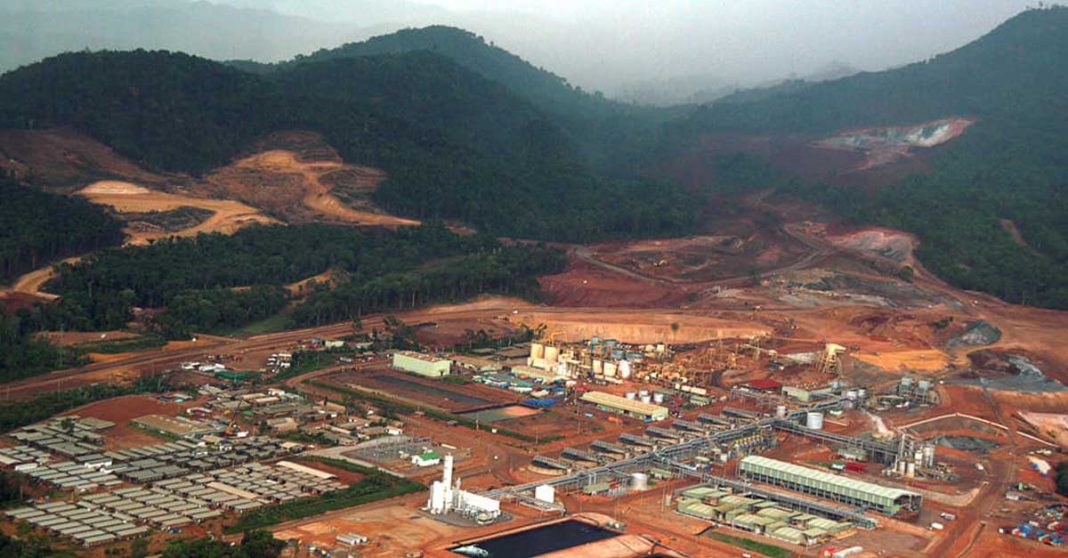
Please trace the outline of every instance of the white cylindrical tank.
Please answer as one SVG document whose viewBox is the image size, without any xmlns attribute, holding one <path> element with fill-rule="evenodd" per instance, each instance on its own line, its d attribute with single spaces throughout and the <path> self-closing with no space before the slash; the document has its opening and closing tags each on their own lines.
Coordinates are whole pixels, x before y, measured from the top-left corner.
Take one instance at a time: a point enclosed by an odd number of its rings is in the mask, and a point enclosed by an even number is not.
<svg viewBox="0 0 1068 558">
<path fill-rule="evenodd" d="M 810 429 L 817 430 L 822 430 L 823 426 L 824 417 L 822 412 L 808 412 L 806 415 L 806 427 Z"/>
<path fill-rule="evenodd" d="M 625 393 L 625 398 L 629 400 L 635 400 L 637 395 L 635 391 L 629 391 Z"/>
<path fill-rule="evenodd" d="M 639 396 L 645 396 L 649 395 L 649 391 L 646 389 L 640 389 L 639 392 Z"/>
<path fill-rule="evenodd" d="M 429 507 L 431 513 L 436 514 L 443 513 L 445 506 L 445 485 L 439 481 L 432 482 L 430 499 L 428 507 Z"/>
<path fill-rule="evenodd" d="M 568 377 L 569 375 L 569 368 L 567 362 L 560 362 L 557 367 L 557 376 Z"/>
<path fill-rule="evenodd" d="M 606 362 L 604 363 L 603 372 L 604 376 L 609 377 L 615 377 L 617 368 L 615 363 Z"/>
<path fill-rule="evenodd" d="M 784 418 L 786 416 L 787 412 L 787 407 L 784 405 L 778 405 L 776 408 L 776 417 L 780 418 Z"/>
<path fill-rule="evenodd" d="M 535 488 L 535 498 L 540 501 L 549 503 L 553 503 L 555 500 L 555 490 L 553 486 L 549 485 L 540 485 Z"/>
<path fill-rule="evenodd" d="M 559 354 L 559 348 L 551 346 L 547 346 L 545 349 L 545 360 L 551 364 L 555 364 L 557 362 Z"/>
<path fill-rule="evenodd" d="M 632 474 L 631 479 L 631 491 L 643 491 L 648 489 L 648 475 L 644 473 L 637 472 Z"/>
<path fill-rule="evenodd" d="M 863 400 L 866 399 L 866 389 L 862 388 L 858 388 L 857 391 L 857 396 L 859 400 Z"/>
<path fill-rule="evenodd" d="M 656 347 L 656 352 L 660 353 L 664 353 L 666 350 L 666 345 L 662 343 L 658 343 Z"/>
<path fill-rule="evenodd" d="M 545 350 L 544 344 L 536 343 L 532 343 L 530 356 L 533 358 L 544 358 Z"/>
<path fill-rule="evenodd" d="M 631 363 L 625 360 L 620 362 L 618 368 L 621 378 L 626 380 L 630 378 L 631 374 Z"/>
<path fill-rule="evenodd" d="M 640 396 L 639 398 L 642 403 L 651 403 L 651 396 L 647 393 L 645 394 Z"/>
<path fill-rule="evenodd" d="M 935 460 L 935 447 L 933 444 L 923 445 L 923 462 L 924 466 L 930 468 L 934 466 Z"/>
<path fill-rule="evenodd" d="M 599 359 L 593 359 L 593 371 L 596 376 L 602 374 L 603 368 L 603 361 Z"/>
<path fill-rule="evenodd" d="M 858 398 L 858 394 L 857 390 L 848 390 L 845 395 L 847 400 L 854 401 Z"/>
<path fill-rule="evenodd" d="M 909 461 L 906 465 L 906 471 L 905 476 L 909 478 L 915 477 L 915 463 Z"/>
<path fill-rule="evenodd" d="M 664 394 L 661 392 L 654 392 L 653 395 L 653 402 L 659 404 L 663 403 L 664 401 Z"/>
</svg>

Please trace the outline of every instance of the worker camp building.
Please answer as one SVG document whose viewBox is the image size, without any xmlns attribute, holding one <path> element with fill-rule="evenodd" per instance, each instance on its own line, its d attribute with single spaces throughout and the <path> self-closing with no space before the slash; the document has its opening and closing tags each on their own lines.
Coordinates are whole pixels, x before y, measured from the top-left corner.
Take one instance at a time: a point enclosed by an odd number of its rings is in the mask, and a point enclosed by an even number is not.
<svg viewBox="0 0 1068 558">
<path fill-rule="evenodd" d="M 582 401 L 596 405 L 599 410 L 619 413 L 649 421 L 657 421 L 666 419 L 668 415 L 668 409 L 663 406 L 626 398 L 603 392 L 591 391 L 582 395 Z"/>
<path fill-rule="evenodd" d="M 414 373 L 423 376 L 437 378 L 445 376 L 450 373 L 452 361 L 448 359 L 439 358 L 426 354 L 409 351 L 398 351 L 393 354 L 392 363 L 393 368 L 406 372 Z"/>
<path fill-rule="evenodd" d="M 862 508 L 871 509 L 889 515 L 894 515 L 901 511 L 918 512 L 922 504 L 922 496 L 917 493 L 901 489 L 881 486 L 873 483 L 861 481 L 760 456 L 750 455 L 741 460 L 740 474 L 749 479 L 783 487 L 800 492 Z"/>
</svg>

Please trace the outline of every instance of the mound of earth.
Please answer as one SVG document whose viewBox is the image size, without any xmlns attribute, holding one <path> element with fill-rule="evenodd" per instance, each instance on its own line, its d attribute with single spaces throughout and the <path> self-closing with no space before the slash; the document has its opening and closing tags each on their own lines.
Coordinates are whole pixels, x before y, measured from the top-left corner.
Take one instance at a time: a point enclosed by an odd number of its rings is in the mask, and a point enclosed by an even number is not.
<svg viewBox="0 0 1068 558">
<path fill-rule="evenodd" d="M 968 380 L 975 380 L 992 388 L 1016 391 L 1059 391 L 1068 389 L 1059 382 L 1046 376 L 1038 364 L 1025 355 L 985 349 L 972 352 L 967 355 L 971 366 L 959 376 Z"/>
<path fill-rule="evenodd" d="M 316 133 L 295 131 L 271 134 L 256 144 L 246 156 L 211 173 L 196 188 L 198 193 L 208 197 L 236 199 L 282 217 L 288 222 L 331 221 L 369 225 L 400 226 L 417 225 L 418 221 L 390 216 L 371 203 L 370 195 L 385 178 L 385 173 L 377 169 L 346 164 L 332 147 Z"/>
<path fill-rule="evenodd" d="M 910 264 L 914 262 L 913 254 L 915 239 L 905 232 L 882 229 L 872 228 L 835 236 L 827 238 L 836 246 L 885 258 L 900 264 Z"/>
<path fill-rule="evenodd" d="M 1002 335 L 1001 331 L 995 326 L 984 320 L 976 320 L 965 325 L 963 332 L 949 340 L 945 345 L 950 348 L 971 347 L 990 345 L 999 341 Z"/>
</svg>

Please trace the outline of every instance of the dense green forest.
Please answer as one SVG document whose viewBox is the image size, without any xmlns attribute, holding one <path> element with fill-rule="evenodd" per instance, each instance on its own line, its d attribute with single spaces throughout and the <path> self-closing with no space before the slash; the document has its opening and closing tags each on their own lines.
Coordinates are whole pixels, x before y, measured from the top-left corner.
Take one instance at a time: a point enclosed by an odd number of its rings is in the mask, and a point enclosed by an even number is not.
<svg viewBox="0 0 1068 558">
<path fill-rule="evenodd" d="M 64 54 L 0 76 L 0 127 L 33 128 L 72 125 L 151 168 L 200 174 L 225 163 L 268 131 L 308 128 L 323 133 L 347 161 L 384 168 L 388 177 L 374 195 L 389 210 L 426 219 L 459 219 L 490 233 L 534 238 L 582 241 L 605 237 L 660 235 L 687 232 L 695 222 L 692 201 L 685 192 L 668 184 L 594 170 L 575 142 L 556 120 L 513 91 L 438 54 L 422 51 L 303 63 L 265 75 L 257 75 L 184 54 L 138 51 Z"/>
<path fill-rule="evenodd" d="M 783 132 L 826 135 L 839 129 L 864 126 L 913 124 L 951 116 L 967 116 L 978 120 L 964 135 L 933 153 L 930 172 L 875 191 L 850 184 L 839 187 L 794 184 L 787 189 L 824 205 L 858 224 L 877 224 L 913 232 L 922 239 L 918 255 L 928 269 L 959 287 L 989 292 L 1010 302 L 1068 309 L 1068 75 L 1063 66 L 1068 57 L 1068 7 L 1026 11 L 969 45 L 920 63 L 878 73 L 865 73 L 831 82 L 800 84 L 762 95 L 734 96 L 704 107 L 673 127 L 675 147 L 690 145 L 697 134 L 727 131 L 753 133 Z M 1022 235 L 1022 246 L 1008 231 L 1014 225 Z"/>
<path fill-rule="evenodd" d="M 53 305 L 36 307 L 27 319 L 36 328 L 98 330 L 121 328 L 134 317 L 134 308 L 166 308 L 152 323 L 166 336 L 187 336 L 195 331 L 210 331 L 247 324 L 274 314 L 288 303 L 282 286 L 332 269 L 345 272 L 350 282 L 339 285 L 339 293 L 364 293 L 346 300 L 344 309 L 323 309 L 336 302 L 329 293 L 313 293 L 307 302 L 313 309 L 298 307 L 295 316 L 299 323 L 313 323 L 373 311 L 404 308 L 486 292 L 532 294 L 536 287 L 533 276 L 560 270 L 563 258 L 555 251 L 521 245 L 505 246 L 487 235 L 457 236 L 438 223 L 391 232 L 311 224 L 299 226 L 254 226 L 229 236 L 218 234 L 162 240 L 151 245 L 103 250 L 74 264 L 62 264 L 60 275 L 48 285 L 63 297 Z"/>
<path fill-rule="evenodd" d="M 42 267 L 55 260 L 121 242 L 123 237 L 121 222 L 111 217 L 104 208 L 92 204 L 81 198 L 62 196 L 19 185 L 10 180 L 0 177 L 0 269 L 0 282 L 6 282 L 23 273 Z"/>
<path fill-rule="evenodd" d="M 350 282 L 332 290 L 314 293 L 294 314 L 295 321 L 302 325 L 315 325 L 356 318 L 365 313 L 412 308 L 432 302 L 463 300 L 484 292 L 529 297 L 539 294 L 537 276 L 563 271 L 566 262 L 562 252 L 538 247 L 512 246 L 487 253 L 481 253 L 443 261 L 406 273 L 392 273 L 376 277 L 366 282 Z"/>
</svg>

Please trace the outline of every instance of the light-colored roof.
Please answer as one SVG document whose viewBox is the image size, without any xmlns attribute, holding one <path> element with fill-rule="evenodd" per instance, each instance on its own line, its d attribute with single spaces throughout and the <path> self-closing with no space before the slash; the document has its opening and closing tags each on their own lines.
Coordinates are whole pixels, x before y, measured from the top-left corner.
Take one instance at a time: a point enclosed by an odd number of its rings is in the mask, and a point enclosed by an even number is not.
<svg viewBox="0 0 1068 558">
<path fill-rule="evenodd" d="M 741 461 L 743 469 L 748 465 L 753 465 L 776 470 L 808 481 L 830 485 L 847 490 L 858 491 L 875 496 L 893 500 L 903 496 L 919 497 L 917 493 L 901 489 L 881 486 L 876 484 L 829 473 L 757 455 L 745 456 Z"/>
<path fill-rule="evenodd" d="M 432 355 L 410 351 L 396 351 L 394 355 L 399 355 L 431 363 L 450 363 L 452 362 L 448 359 L 439 358 Z"/>
<path fill-rule="evenodd" d="M 645 415 L 667 415 L 668 409 L 663 406 L 642 402 L 637 400 L 633 400 L 603 392 L 595 391 L 590 391 L 582 395 L 581 399 L 586 402 L 613 407 Z"/>
</svg>

